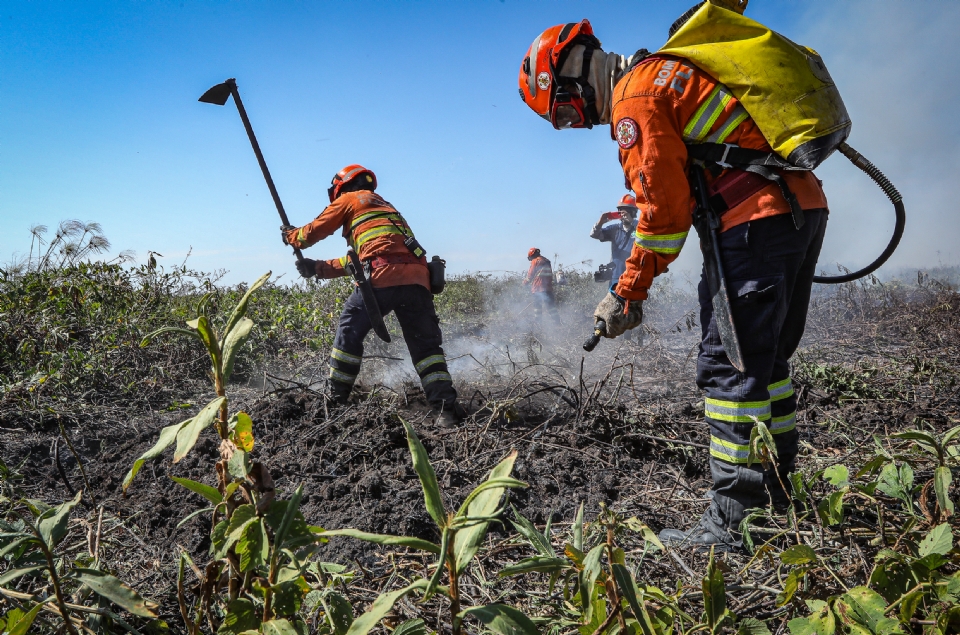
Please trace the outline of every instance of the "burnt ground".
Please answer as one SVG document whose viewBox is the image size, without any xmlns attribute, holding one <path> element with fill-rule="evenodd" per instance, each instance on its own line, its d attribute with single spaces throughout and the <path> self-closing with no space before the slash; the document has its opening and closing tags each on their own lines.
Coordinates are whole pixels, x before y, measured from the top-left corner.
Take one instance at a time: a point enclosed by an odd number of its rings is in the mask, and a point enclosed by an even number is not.
<svg viewBox="0 0 960 635">
<path fill-rule="evenodd" d="M 256 451 L 284 493 L 304 482 L 303 512 L 310 524 L 438 539 L 411 464 L 400 416 L 413 423 L 430 455 L 450 510 L 513 448 L 519 453 L 514 474 L 530 488 L 512 492 L 509 499 L 519 512 L 541 527 L 550 517 L 560 546 L 582 501 L 591 521 L 605 504 L 654 528 L 691 526 L 708 503 L 707 433 L 700 396 L 693 382 L 696 331 L 684 327 L 685 309 L 648 326 L 643 342 L 603 342 L 599 353 L 582 364 L 578 339 L 519 338 L 509 361 L 477 356 L 477 345 L 498 350 L 496 335 L 477 336 L 466 354 L 477 363 L 473 373 L 463 371 L 459 389 L 472 414 L 460 428 L 439 428 L 433 423 L 417 389 L 410 385 L 372 390 L 347 409 L 331 409 L 317 386 L 278 378 L 232 391 L 231 410 L 246 410 L 255 421 Z M 960 296 L 942 288 L 849 287 L 814 301 L 807 337 L 795 364 L 802 470 L 810 472 L 841 462 L 854 469 L 874 454 L 872 437 L 916 426 L 942 432 L 960 421 Z M 119 485 L 134 459 L 154 443 L 161 427 L 186 418 L 195 410 L 159 411 L 125 420 L 114 417 L 92 418 L 64 429 L 70 449 L 54 424 L 0 431 L 0 458 L 22 477 L 16 483 L 25 495 L 52 503 L 68 499 L 72 488 L 85 488 L 88 507 L 76 514 L 71 542 L 82 545 L 102 513 L 102 561 L 146 596 L 161 603 L 161 615 L 178 631 L 174 570 L 180 549 L 187 549 L 202 568 L 209 542 L 209 514 L 178 522 L 206 503 L 167 478 L 173 474 L 213 484 L 218 441 L 207 431 L 190 455 L 174 466 L 170 454 L 145 466 L 124 499 Z M 427 560 L 400 550 L 337 537 L 322 548 L 319 559 L 347 565 L 359 578 L 350 592 L 358 611 L 384 587 L 421 574 Z M 490 548 L 470 571 L 463 593 L 474 600 L 522 596 L 517 579 L 494 581 L 498 569 L 531 553 L 508 524 L 490 530 Z M 677 580 L 696 588 L 705 563 L 703 556 L 683 552 L 642 555 L 642 540 L 625 538 L 628 558 L 640 557 L 638 572 L 647 582 L 675 589 Z M 763 618 L 781 614 L 769 597 L 732 593 L 733 610 Z M 836 551 L 850 580 L 864 580 L 863 550 Z M 775 585 L 776 574 L 762 568 L 741 571 L 740 577 Z M 397 610 L 413 616 L 421 610 L 404 599 Z M 731 568 L 747 563 L 747 556 L 727 555 Z M 188 402 L 203 405 L 212 395 L 193 394 Z"/>
</svg>

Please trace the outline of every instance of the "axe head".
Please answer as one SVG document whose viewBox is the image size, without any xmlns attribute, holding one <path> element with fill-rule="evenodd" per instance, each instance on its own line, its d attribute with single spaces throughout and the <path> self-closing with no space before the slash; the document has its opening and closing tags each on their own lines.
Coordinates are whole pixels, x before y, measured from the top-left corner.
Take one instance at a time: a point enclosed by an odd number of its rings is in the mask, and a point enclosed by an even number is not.
<svg viewBox="0 0 960 635">
<path fill-rule="evenodd" d="M 235 79 L 229 79 L 224 82 L 216 85 L 207 90 L 199 99 L 200 102 L 208 103 L 218 105 L 224 105 L 230 96 L 235 83 Z"/>
</svg>

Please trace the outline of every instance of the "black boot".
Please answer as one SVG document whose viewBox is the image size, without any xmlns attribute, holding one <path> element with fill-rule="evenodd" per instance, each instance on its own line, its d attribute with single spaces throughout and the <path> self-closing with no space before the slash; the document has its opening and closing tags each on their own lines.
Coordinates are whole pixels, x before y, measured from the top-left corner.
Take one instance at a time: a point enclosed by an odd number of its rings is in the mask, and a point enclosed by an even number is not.
<svg viewBox="0 0 960 635">
<path fill-rule="evenodd" d="M 435 408 L 436 419 L 437 426 L 449 428 L 456 426 L 463 422 L 467 415 L 466 410 L 457 402 L 455 401 L 449 404 L 443 404 L 439 407 Z"/>
<path fill-rule="evenodd" d="M 345 406 L 349 404 L 349 397 L 352 390 L 352 386 L 338 381 L 330 380 L 329 383 L 331 401 L 336 405 L 341 406 Z"/>
<path fill-rule="evenodd" d="M 715 552 L 727 552 L 739 550 L 739 542 L 727 531 L 708 528 L 702 519 L 695 527 L 687 531 L 667 528 L 662 530 L 658 536 L 663 544 L 681 548 L 692 548 L 700 550 L 707 550 L 713 546 Z"/>
</svg>

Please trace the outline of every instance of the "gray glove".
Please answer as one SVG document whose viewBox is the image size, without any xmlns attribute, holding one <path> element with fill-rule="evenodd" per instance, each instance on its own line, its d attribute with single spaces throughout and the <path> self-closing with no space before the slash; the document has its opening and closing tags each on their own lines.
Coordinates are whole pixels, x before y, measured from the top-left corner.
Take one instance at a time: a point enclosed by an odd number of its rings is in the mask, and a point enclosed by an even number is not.
<svg viewBox="0 0 960 635">
<path fill-rule="evenodd" d="M 312 259 L 304 258 L 305 259 L 296 261 L 296 267 L 301 276 L 305 278 L 310 278 L 316 275 L 316 261 Z"/>
<path fill-rule="evenodd" d="M 628 330 L 639 326 L 642 320 L 642 301 L 634 300 L 626 300 L 610 292 L 600 302 L 594 312 L 594 317 L 599 320 L 603 320 L 606 324 L 606 331 L 603 335 L 608 338 L 615 338 Z M 625 314 L 625 303 L 627 306 Z"/>
</svg>

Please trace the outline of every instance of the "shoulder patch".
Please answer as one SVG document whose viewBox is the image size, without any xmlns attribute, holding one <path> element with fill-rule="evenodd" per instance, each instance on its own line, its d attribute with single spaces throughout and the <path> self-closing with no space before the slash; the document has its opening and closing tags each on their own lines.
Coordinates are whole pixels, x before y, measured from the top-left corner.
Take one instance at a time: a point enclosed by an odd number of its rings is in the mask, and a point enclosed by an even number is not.
<svg viewBox="0 0 960 635">
<path fill-rule="evenodd" d="M 627 149 L 635 145 L 638 137 L 638 124 L 632 119 L 628 117 L 619 120 L 615 127 L 615 133 L 616 139 L 621 148 Z"/>
</svg>

